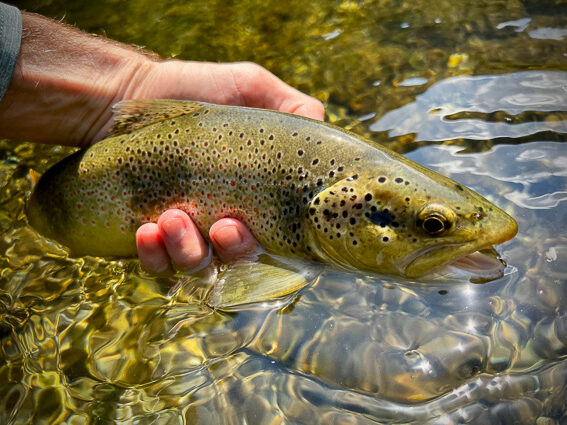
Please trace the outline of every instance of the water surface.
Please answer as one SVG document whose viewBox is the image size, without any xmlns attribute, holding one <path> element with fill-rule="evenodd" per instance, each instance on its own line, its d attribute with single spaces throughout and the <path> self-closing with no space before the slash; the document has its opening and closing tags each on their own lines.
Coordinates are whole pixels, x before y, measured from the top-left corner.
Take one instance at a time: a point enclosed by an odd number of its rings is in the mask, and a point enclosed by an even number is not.
<svg viewBox="0 0 567 425">
<path fill-rule="evenodd" d="M 141 272 L 137 262 L 68 257 L 63 247 L 40 237 L 25 223 L 24 203 L 29 190 L 28 168 L 44 171 L 70 149 L 0 141 L 0 335 L 0 423 L 249 424 L 455 424 L 567 424 L 567 130 L 567 5 L 559 1 L 438 1 L 433 8 L 429 1 L 197 1 L 135 2 L 105 0 L 96 3 L 46 0 L 19 3 L 24 7 L 119 40 L 143 46 L 165 57 L 217 61 L 250 60 L 260 63 L 291 84 L 325 102 L 329 120 L 387 146 L 478 191 L 518 219 L 519 235 L 498 250 L 509 265 L 503 278 L 479 286 L 465 281 L 407 280 L 326 269 L 318 282 L 306 287 L 290 302 L 255 305 L 230 314 L 209 309 L 203 301 L 215 280 L 216 265 L 198 277 L 154 278 Z"/>
</svg>

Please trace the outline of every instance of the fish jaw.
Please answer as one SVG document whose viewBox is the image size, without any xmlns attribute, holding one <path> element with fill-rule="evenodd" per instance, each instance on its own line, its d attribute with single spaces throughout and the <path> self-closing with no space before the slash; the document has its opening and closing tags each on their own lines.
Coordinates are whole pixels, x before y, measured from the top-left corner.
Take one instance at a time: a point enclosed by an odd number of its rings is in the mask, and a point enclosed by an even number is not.
<svg viewBox="0 0 567 425">
<path fill-rule="evenodd" d="M 477 251 L 460 258 L 448 264 L 442 271 L 450 277 L 462 278 L 467 279 L 474 283 L 484 283 L 503 277 L 506 266 L 506 263 L 500 259 L 497 252 L 491 248 L 491 252 Z"/>
<path fill-rule="evenodd" d="M 481 251 L 494 251 L 493 245 L 501 244 L 511 239 L 517 234 L 518 228 L 516 221 L 504 212 L 498 210 L 497 215 L 491 225 L 492 229 L 488 229 L 481 237 L 461 243 L 441 243 L 423 248 L 407 256 L 400 264 L 402 273 L 407 277 L 413 278 L 440 271 L 448 267 L 468 273 L 472 279 L 489 281 L 502 277 L 505 265 L 497 258 Z"/>
</svg>

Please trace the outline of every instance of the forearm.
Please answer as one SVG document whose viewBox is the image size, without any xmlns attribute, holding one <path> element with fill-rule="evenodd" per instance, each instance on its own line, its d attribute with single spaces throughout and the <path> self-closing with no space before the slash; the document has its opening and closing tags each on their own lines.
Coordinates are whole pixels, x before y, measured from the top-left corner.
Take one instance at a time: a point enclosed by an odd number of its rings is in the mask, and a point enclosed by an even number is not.
<svg viewBox="0 0 567 425">
<path fill-rule="evenodd" d="M 0 137 L 46 143 L 72 145 L 86 145 L 94 141 L 111 119 L 111 105 L 119 100 L 130 97 L 131 93 L 153 66 L 154 62 L 146 56 L 132 49 L 105 39 L 84 34 L 76 29 L 34 14 L 22 13 L 22 37 L 20 53 L 11 82 L 0 105 Z"/>
</svg>

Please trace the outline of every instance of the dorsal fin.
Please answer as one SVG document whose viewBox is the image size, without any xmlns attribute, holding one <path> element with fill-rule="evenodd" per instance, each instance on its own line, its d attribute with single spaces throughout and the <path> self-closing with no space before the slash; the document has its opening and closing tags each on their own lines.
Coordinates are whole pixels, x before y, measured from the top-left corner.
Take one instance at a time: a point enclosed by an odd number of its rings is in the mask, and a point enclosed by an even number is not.
<svg viewBox="0 0 567 425">
<path fill-rule="evenodd" d="M 187 114 L 194 113 L 206 105 L 199 102 L 164 99 L 138 99 L 134 100 L 121 101 L 113 106 L 114 119 L 114 123 L 112 127 L 109 131 L 109 135 L 114 136 L 131 132 L 160 121 Z"/>
</svg>

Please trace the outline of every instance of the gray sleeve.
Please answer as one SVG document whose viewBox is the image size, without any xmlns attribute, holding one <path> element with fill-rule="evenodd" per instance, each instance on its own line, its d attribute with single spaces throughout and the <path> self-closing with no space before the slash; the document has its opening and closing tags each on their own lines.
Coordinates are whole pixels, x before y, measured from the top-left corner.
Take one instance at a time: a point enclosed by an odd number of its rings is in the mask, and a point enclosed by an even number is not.
<svg viewBox="0 0 567 425">
<path fill-rule="evenodd" d="M 0 2 L 0 101 L 1 101 L 10 82 L 20 50 L 20 46 L 22 31 L 22 20 L 20 11 L 15 7 Z"/>
</svg>

